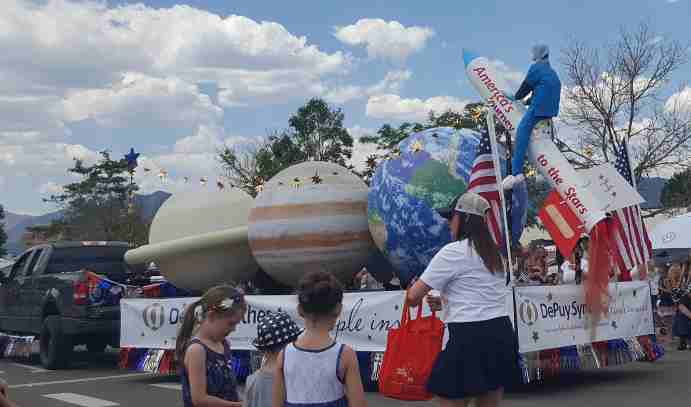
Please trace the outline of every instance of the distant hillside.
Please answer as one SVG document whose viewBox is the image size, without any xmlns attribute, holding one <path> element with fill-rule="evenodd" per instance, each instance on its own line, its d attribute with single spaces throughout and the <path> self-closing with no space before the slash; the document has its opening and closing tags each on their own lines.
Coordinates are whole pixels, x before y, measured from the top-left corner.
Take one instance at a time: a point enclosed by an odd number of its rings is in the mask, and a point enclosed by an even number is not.
<svg viewBox="0 0 691 407">
<path fill-rule="evenodd" d="M 25 249 L 22 241 L 22 237 L 27 228 L 38 225 L 46 225 L 62 217 L 62 211 L 58 211 L 38 216 L 11 213 L 6 211 L 5 225 L 5 229 L 8 235 L 8 240 L 6 246 L 8 252 L 15 255 L 20 253 Z M 135 195 L 135 204 L 140 208 L 141 215 L 147 222 L 151 221 L 160 207 L 171 195 L 168 192 L 159 191 L 146 195 Z"/>
</svg>

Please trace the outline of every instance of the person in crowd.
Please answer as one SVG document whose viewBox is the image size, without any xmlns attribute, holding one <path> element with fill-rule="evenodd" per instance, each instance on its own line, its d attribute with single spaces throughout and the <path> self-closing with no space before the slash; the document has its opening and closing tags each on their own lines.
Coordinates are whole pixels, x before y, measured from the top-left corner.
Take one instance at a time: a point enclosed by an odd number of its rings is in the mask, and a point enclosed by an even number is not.
<svg viewBox="0 0 691 407">
<path fill-rule="evenodd" d="M 356 290 L 379 290 L 384 288 L 384 285 L 375 279 L 369 272 L 365 266 L 359 272 L 355 274 L 354 279 L 354 286 Z"/>
<path fill-rule="evenodd" d="M 492 238 L 484 218 L 490 206 L 487 200 L 478 194 L 467 192 L 454 200 L 451 207 L 440 211 L 441 216 L 449 216 L 453 241 L 442 248 L 433 258 L 421 276 L 407 293 L 408 301 L 414 305 L 419 305 L 432 289 L 440 291 L 443 307 L 443 318 L 449 330 L 449 342 L 437 358 L 426 388 L 439 398 L 441 407 L 464 406 L 474 398 L 478 407 L 498 406 L 502 400 L 504 388 L 515 383 L 519 376 L 517 340 L 507 313 L 505 303 L 508 290 L 501 251 Z"/>
<path fill-rule="evenodd" d="M 343 407 L 362 407 L 366 405 L 356 353 L 348 346 L 337 343 L 329 334 L 334 328 L 342 310 L 343 288 L 341 284 L 330 272 L 311 272 L 304 276 L 298 284 L 298 311 L 305 323 L 305 330 L 296 341 L 288 345 L 280 352 L 275 371 L 273 391 L 273 407 L 296 406 Z"/>
<path fill-rule="evenodd" d="M 386 291 L 397 291 L 402 289 L 400 280 L 395 274 L 388 283 L 384 283 L 384 287 Z"/>
<path fill-rule="evenodd" d="M 527 75 L 514 96 L 514 100 L 521 100 L 531 96 L 526 103 L 530 106 L 520 122 L 516 131 L 516 140 L 511 165 L 512 174 L 506 177 L 503 182 L 503 189 L 514 189 L 511 216 L 512 233 L 511 240 L 512 246 L 518 246 L 527 210 L 528 195 L 524 173 L 524 166 L 530 142 L 530 138 L 534 128 L 541 120 L 553 118 L 557 116 L 559 112 L 561 89 L 561 82 L 556 72 L 550 65 L 548 45 L 538 44 L 531 48 L 532 64 L 529 69 Z"/>
<path fill-rule="evenodd" d="M 673 325 L 673 335 L 679 337 L 679 350 L 686 350 L 688 347 L 688 339 L 691 334 L 691 286 L 685 289 L 679 301 Z"/>
<path fill-rule="evenodd" d="M 4 380 L 0 378 L 0 407 L 18 407 L 18 405 L 11 401 L 8 397 L 7 392 L 7 388 L 8 388 L 7 384 Z"/>
<path fill-rule="evenodd" d="M 587 258 L 583 254 L 582 248 L 578 245 L 573 251 L 568 260 L 564 261 L 561 267 L 562 276 L 564 284 L 581 284 L 587 278 L 588 262 Z"/>
<path fill-rule="evenodd" d="M 673 280 L 670 273 L 671 267 L 665 267 L 660 269 L 659 289 L 660 305 L 659 303 L 661 317 L 667 317 L 673 315 L 674 300 L 673 299 Z"/>
<path fill-rule="evenodd" d="M 270 314 L 261 321 L 257 328 L 257 336 L 252 344 L 263 354 L 263 363 L 259 370 L 247 378 L 245 388 L 244 407 L 271 407 L 274 375 L 277 365 L 280 352 L 289 344 L 296 340 L 302 331 L 287 313 L 279 312 Z"/>
<path fill-rule="evenodd" d="M 651 267 L 647 267 L 647 276 L 650 281 L 651 291 L 651 302 L 653 311 L 656 316 L 657 314 L 657 308 L 659 297 L 659 286 L 661 277 L 659 271 L 659 269 L 653 266 L 649 266 Z"/>
<path fill-rule="evenodd" d="M 176 341 L 176 359 L 182 362 L 181 367 L 182 394 L 184 407 L 217 406 L 240 407 L 242 404 L 239 399 L 237 380 L 231 365 L 231 353 L 230 346 L 226 338 L 241 321 L 246 310 L 246 304 L 243 291 L 228 285 L 212 287 L 198 300 L 188 306 Z"/>
<path fill-rule="evenodd" d="M 530 245 L 530 251 L 527 257 L 526 266 L 529 280 L 539 283 L 544 283 L 547 276 L 547 261 L 546 263 L 547 253 L 543 246 L 539 244 Z"/>
<path fill-rule="evenodd" d="M 545 285 L 558 285 L 560 284 L 559 279 L 559 275 L 558 271 L 555 269 L 548 272 L 546 277 L 545 280 Z"/>
</svg>

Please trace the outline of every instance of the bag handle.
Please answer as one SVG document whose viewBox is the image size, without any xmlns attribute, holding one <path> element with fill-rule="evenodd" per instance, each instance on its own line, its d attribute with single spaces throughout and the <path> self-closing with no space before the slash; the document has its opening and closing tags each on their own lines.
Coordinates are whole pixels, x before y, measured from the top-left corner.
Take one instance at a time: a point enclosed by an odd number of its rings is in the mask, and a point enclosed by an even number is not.
<svg viewBox="0 0 691 407">
<path fill-rule="evenodd" d="M 410 321 L 410 307 L 412 307 L 408 299 L 408 292 L 406 289 L 406 293 L 404 303 L 404 308 L 401 320 L 401 326 Z M 422 318 L 422 311 L 424 304 L 424 298 L 417 308 L 416 319 Z M 437 318 L 436 311 L 431 309 L 433 319 Z"/>
</svg>

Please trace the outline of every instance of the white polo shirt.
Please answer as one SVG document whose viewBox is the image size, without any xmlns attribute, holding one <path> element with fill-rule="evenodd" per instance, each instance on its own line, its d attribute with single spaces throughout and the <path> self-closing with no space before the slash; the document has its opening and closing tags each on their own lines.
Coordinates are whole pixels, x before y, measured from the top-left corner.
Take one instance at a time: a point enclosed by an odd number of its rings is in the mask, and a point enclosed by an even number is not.
<svg viewBox="0 0 691 407">
<path fill-rule="evenodd" d="M 449 323 L 484 321 L 500 317 L 507 316 L 506 303 L 506 297 L 509 292 L 503 272 L 493 273 L 488 270 L 479 256 L 469 245 L 468 239 L 450 243 L 443 247 L 433 258 L 420 278 L 426 284 L 430 287 L 441 292 L 443 304 L 444 322 Z"/>
</svg>

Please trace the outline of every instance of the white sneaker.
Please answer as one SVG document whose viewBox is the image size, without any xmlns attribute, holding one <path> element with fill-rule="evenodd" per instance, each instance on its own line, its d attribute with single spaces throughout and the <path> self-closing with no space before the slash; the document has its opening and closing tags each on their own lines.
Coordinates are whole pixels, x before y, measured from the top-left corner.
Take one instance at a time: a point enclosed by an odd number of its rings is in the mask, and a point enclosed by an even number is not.
<svg viewBox="0 0 691 407">
<path fill-rule="evenodd" d="M 525 180 L 525 178 L 524 174 L 520 174 L 515 176 L 511 175 L 507 176 L 502 182 L 502 189 L 504 190 L 508 190 L 512 189 L 515 185 Z"/>
</svg>

